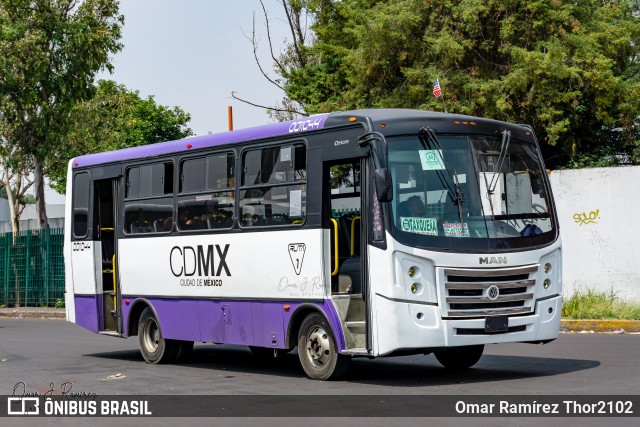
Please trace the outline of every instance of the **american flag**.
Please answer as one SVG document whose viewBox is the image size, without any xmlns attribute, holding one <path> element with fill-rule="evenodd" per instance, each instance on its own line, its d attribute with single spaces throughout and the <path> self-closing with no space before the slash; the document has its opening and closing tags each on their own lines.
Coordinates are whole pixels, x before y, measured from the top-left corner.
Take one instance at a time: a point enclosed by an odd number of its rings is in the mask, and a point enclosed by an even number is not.
<svg viewBox="0 0 640 427">
<path fill-rule="evenodd" d="M 439 79 L 436 79 L 434 83 L 433 94 L 436 98 L 437 98 L 443 95 L 442 94 L 441 88 L 439 83 Z"/>
</svg>

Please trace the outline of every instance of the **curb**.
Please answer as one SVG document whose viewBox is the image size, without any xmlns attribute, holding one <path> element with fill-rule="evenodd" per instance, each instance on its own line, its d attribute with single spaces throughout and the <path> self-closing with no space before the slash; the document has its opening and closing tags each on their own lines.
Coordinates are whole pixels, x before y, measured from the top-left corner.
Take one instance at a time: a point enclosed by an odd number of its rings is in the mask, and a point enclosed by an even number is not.
<svg viewBox="0 0 640 427">
<path fill-rule="evenodd" d="M 59 319 L 63 320 L 66 319 L 66 313 L 64 309 L 48 309 L 40 310 L 25 308 L 18 309 L 13 308 L 4 309 L 0 309 L 0 318 L 19 318 L 42 319 Z"/>
<path fill-rule="evenodd" d="M 615 319 L 599 320 L 584 320 L 562 319 L 561 324 L 561 332 L 599 332 L 622 333 L 636 333 L 640 332 L 640 321 L 636 320 L 619 320 Z"/>
</svg>

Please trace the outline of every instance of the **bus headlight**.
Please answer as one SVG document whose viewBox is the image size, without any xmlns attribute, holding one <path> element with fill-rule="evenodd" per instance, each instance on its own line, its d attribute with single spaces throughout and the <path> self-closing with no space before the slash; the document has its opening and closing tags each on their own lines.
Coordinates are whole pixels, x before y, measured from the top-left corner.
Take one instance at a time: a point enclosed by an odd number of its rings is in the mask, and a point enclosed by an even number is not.
<svg viewBox="0 0 640 427">
<path fill-rule="evenodd" d="M 397 271 L 399 274 L 397 278 L 399 287 L 398 291 L 402 293 L 396 297 L 404 299 L 405 298 L 411 301 L 435 303 L 437 299 L 435 272 L 435 268 L 431 260 L 400 252 L 396 252 L 395 256 L 399 265 Z"/>
</svg>

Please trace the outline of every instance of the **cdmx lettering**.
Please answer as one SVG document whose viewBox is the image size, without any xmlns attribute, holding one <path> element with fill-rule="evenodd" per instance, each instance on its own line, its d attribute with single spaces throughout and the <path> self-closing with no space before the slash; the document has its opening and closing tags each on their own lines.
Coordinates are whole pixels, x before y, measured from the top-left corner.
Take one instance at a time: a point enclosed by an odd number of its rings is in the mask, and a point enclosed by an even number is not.
<svg viewBox="0 0 640 427">
<path fill-rule="evenodd" d="M 231 273 L 226 262 L 226 258 L 230 245 L 227 244 L 222 247 L 216 244 L 207 246 L 199 245 L 195 248 L 188 246 L 175 246 L 171 249 L 170 256 L 170 266 L 172 273 L 175 277 L 196 275 L 201 276 L 220 276 L 223 274 L 230 277 Z"/>
</svg>

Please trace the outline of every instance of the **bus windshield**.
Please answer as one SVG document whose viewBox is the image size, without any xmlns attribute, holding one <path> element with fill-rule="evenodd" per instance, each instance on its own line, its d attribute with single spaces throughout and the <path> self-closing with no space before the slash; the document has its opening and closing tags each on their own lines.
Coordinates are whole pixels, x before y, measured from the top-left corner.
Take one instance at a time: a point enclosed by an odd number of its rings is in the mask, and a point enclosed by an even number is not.
<svg viewBox="0 0 640 427">
<path fill-rule="evenodd" d="M 425 132 L 417 135 L 388 138 L 389 162 L 396 194 L 390 208 L 393 235 L 402 243 L 415 247 L 436 250 L 478 251 L 536 247 L 554 242 L 557 233 L 553 218 L 547 179 L 535 144 L 511 139 L 509 132 L 494 136 L 468 135 L 437 135 Z"/>
</svg>

